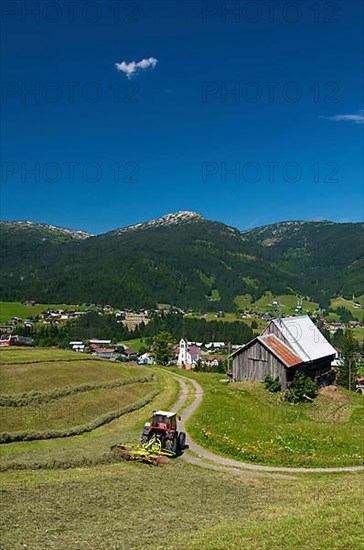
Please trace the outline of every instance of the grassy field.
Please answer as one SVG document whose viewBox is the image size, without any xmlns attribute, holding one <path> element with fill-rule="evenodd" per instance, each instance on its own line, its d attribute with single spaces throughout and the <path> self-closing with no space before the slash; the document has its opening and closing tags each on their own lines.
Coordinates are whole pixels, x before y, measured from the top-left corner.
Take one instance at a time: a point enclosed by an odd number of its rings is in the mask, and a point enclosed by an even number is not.
<svg viewBox="0 0 364 550">
<path fill-rule="evenodd" d="M 355 319 L 362 321 L 364 318 L 364 295 L 355 299 L 355 302 L 362 304 L 362 308 L 355 308 L 353 300 L 348 300 L 340 297 L 331 301 L 331 307 L 334 311 L 339 307 L 343 307 L 350 311 Z"/>
<path fill-rule="evenodd" d="M 251 305 L 252 301 L 252 297 L 251 294 L 245 294 L 243 295 L 237 295 L 234 300 L 234 301 L 236 305 L 239 309 L 249 309 Z"/>
<path fill-rule="evenodd" d="M 298 304 L 298 299 L 296 295 L 284 295 L 274 296 L 271 292 L 267 292 L 258 300 L 252 306 L 254 310 L 259 311 L 269 311 L 278 307 L 272 305 L 272 301 L 276 301 L 282 306 L 278 309 L 284 314 L 294 314 L 296 308 Z M 316 310 L 318 306 L 318 303 L 306 300 L 302 300 L 302 310 L 305 315 L 308 311 L 312 312 Z"/>
<path fill-rule="evenodd" d="M 73 361 L 48 361 L 37 363 L 0 364 L 1 394 L 18 394 L 35 391 L 40 392 L 84 384 L 99 384 L 127 378 L 140 376 L 146 371 L 141 367 L 136 365 L 122 364 L 122 369 L 120 363 L 108 363 L 98 360 L 77 360 Z M 3 353 L 0 350 L 0 359 Z"/>
<path fill-rule="evenodd" d="M 277 306 L 272 305 L 272 301 L 277 301 L 281 306 L 280 310 L 285 314 L 294 314 L 298 303 L 298 299 L 296 295 L 291 294 L 275 296 L 270 292 L 266 292 L 263 296 L 253 303 L 252 300 L 252 296 L 248 294 L 236 296 L 235 301 L 236 305 L 241 309 L 250 309 L 258 313 L 277 309 Z M 307 311 L 314 311 L 319 306 L 316 302 L 305 300 L 303 300 L 302 305 L 303 312 L 307 314 Z"/>
<path fill-rule="evenodd" d="M 160 391 L 147 405 L 82 435 L 48 440 L 23 441 L 1 445 L 1 546 L 5 550 L 25 548 L 30 550 L 67 548 L 71 550 L 88 549 L 155 549 L 188 550 L 192 549 L 297 550 L 358 550 L 362 548 L 363 505 L 362 476 L 358 474 L 296 476 L 292 479 L 279 479 L 247 472 L 242 476 L 202 469 L 178 459 L 156 469 L 143 464 L 119 461 L 109 447 L 119 442 L 138 441 L 143 423 L 155 408 L 171 408 L 177 398 L 178 390 L 176 381 L 163 369 L 117 364 L 102 361 L 60 362 L 61 377 L 55 375 L 57 364 L 39 350 L 43 363 L 24 364 L 24 350 L 18 350 L 20 363 L 3 365 L 11 378 L 11 367 L 16 381 L 7 385 L 17 391 L 30 388 L 16 369 L 28 369 L 28 378 L 34 376 L 44 391 L 90 381 L 89 373 L 94 373 L 93 381 L 111 381 L 129 379 L 134 372 L 153 374 Z M 240 420 L 231 416 L 236 409 L 236 395 L 246 391 L 237 384 L 234 391 L 219 382 L 220 376 L 192 374 L 205 386 L 207 400 L 201 411 L 205 414 L 214 399 L 215 404 L 213 421 L 222 426 L 221 420 L 230 414 L 229 422 Z M 84 411 L 88 420 L 92 418 L 92 407 L 104 405 L 120 398 L 110 387 L 107 400 L 103 389 L 90 392 L 91 409 Z M 123 392 L 122 403 L 138 399 L 137 386 L 118 387 Z M 47 419 L 61 426 L 62 416 L 54 405 L 62 399 L 46 402 L 53 407 L 53 416 Z M 340 420 L 348 417 L 349 411 L 340 410 Z M 76 401 L 72 400 L 67 404 L 77 408 Z M 254 416 L 244 407 L 244 415 Z M 10 422 L 10 414 L 5 414 L 6 422 Z M 77 397 L 83 397 L 89 392 L 81 392 Z M 37 408 L 39 417 L 42 409 L 42 404 Z M 252 406 L 254 400 L 249 399 L 247 405 Z M 14 411 L 29 407 L 13 407 Z M 59 359 L 62 352 L 54 350 Z M 267 413 L 262 409 L 264 422 Z M 196 424 L 201 420 L 200 410 Z M 38 428 L 41 420 L 36 418 Z"/>
<path fill-rule="evenodd" d="M 355 338 L 357 340 L 361 343 L 363 343 L 364 339 L 364 327 L 359 327 L 352 330 L 352 331 Z"/>
<path fill-rule="evenodd" d="M 142 347 L 148 347 L 146 341 L 143 341 L 143 339 L 137 338 L 136 339 L 124 340 L 121 342 L 119 343 L 125 346 L 135 350 L 135 351 L 139 352 Z"/>
<path fill-rule="evenodd" d="M 69 395 L 37 404 L 17 407 L 1 407 L 2 421 L 2 432 L 14 434 L 36 432 L 40 435 L 56 431 L 66 431 L 73 428 L 87 425 L 97 419 L 114 411 L 118 411 L 142 399 L 147 393 L 157 389 L 157 382 L 152 381 L 148 382 L 131 384 L 119 387 L 101 388 Z"/>
<path fill-rule="evenodd" d="M 160 370 L 135 365 L 83 358 L 72 352 L 73 360 L 69 360 L 70 352 L 60 350 L 32 350 L 31 360 L 39 359 L 39 363 L 25 363 L 25 349 L 12 349 L 12 362 L 2 362 L 0 369 L 2 381 L 0 396 L 3 434 L 10 434 L 10 438 L 37 437 L 30 441 L 17 441 L 0 445 L 1 456 L 0 469 L 32 467 L 36 466 L 50 467 L 55 464 L 69 467 L 74 465 L 99 463 L 112 459 L 110 447 L 122 440 L 138 441 L 143 424 L 153 409 L 171 405 L 177 399 L 177 383 Z M 64 438 L 54 437 L 54 432 L 71 436 Z M 54 351 L 56 357 L 68 360 L 52 360 L 50 355 Z M 9 350 L 1 350 L 0 357 L 9 355 Z M 6 406 L 9 399 L 13 400 L 13 406 Z M 54 438 L 43 440 L 38 438 L 50 436 Z M 91 426 L 91 431 L 82 433 Z M 107 423 L 99 425 L 105 418 Z M 116 417 L 121 410 L 122 416 Z"/>
<path fill-rule="evenodd" d="M 279 313 L 283 315 L 295 315 L 295 309 L 298 304 L 298 299 L 296 295 L 285 295 L 275 296 L 270 292 L 266 292 L 260 299 L 253 303 L 253 297 L 249 294 L 239 295 L 235 297 L 235 303 L 238 309 L 249 309 L 257 315 L 247 319 L 242 319 L 235 313 L 225 312 L 224 317 L 216 317 L 216 313 L 212 312 L 201 315 L 197 312 L 189 314 L 186 316 L 204 318 L 207 320 L 234 321 L 239 320 L 249 325 L 254 321 L 258 323 L 258 330 L 265 328 L 266 321 L 258 317 L 258 313 L 269 312 L 276 316 Z M 303 314 L 315 311 L 319 305 L 315 302 L 303 300 L 302 305 Z M 271 305 L 273 301 L 279 301 L 280 307 Z"/>
<path fill-rule="evenodd" d="M 186 317 L 195 317 L 204 319 L 208 321 L 213 321 L 213 320 L 217 321 L 228 322 L 238 321 L 240 320 L 236 313 L 224 313 L 224 317 L 218 317 L 216 313 L 214 312 L 210 312 L 203 315 L 198 314 L 200 313 L 195 313 L 187 314 Z"/>
<path fill-rule="evenodd" d="M 320 394 L 314 403 L 305 403 L 294 405 L 281 401 L 279 395 L 266 391 L 263 384 L 246 382 L 226 385 L 220 383 L 221 376 L 201 373 L 193 373 L 188 375 L 194 377 L 204 386 L 205 393 L 203 402 L 196 414 L 188 423 L 188 429 L 197 442 L 213 451 L 245 461 L 265 464 L 314 467 L 359 465 L 363 463 L 363 447 L 362 443 L 364 411 L 364 401 L 362 396 L 342 390 L 335 392 L 336 399 Z"/>
<path fill-rule="evenodd" d="M 331 476 L 289 480 L 277 480 L 267 477 L 236 476 L 201 469 L 177 460 L 159 468 L 151 468 L 142 464 L 122 463 L 69 470 L 21 472 L 8 472 L 2 475 L 2 549 L 25 548 L 29 550 L 67 548 L 71 550 L 86 549 L 155 549 L 188 550 L 192 549 L 235 550 L 358 550 L 362 548 L 363 496 L 360 475 Z"/>
<path fill-rule="evenodd" d="M 93 359 L 90 356 L 78 354 L 74 351 L 49 348 L 41 348 L 33 347 L 29 348 L 23 347 L 2 347 L 0 350 L 0 365 L 6 363 L 26 363 L 40 361 L 50 361 L 73 360 L 77 360 L 81 359 L 84 361 Z"/>
<path fill-rule="evenodd" d="M 49 309 L 60 310 L 58 309 L 67 310 L 82 310 L 87 308 L 81 306 L 60 304 L 37 304 L 33 306 L 23 304 L 20 302 L 6 302 L 0 301 L 0 323 L 5 323 L 14 317 L 18 317 L 23 319 L 38 315 L 45 311 Z"/>
</svg>

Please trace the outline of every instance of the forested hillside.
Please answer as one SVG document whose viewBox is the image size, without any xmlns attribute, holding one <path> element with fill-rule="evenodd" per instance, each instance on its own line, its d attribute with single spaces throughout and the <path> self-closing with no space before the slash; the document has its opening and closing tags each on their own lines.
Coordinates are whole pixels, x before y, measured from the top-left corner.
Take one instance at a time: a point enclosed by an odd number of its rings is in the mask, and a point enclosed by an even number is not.
<svg viewBox="0 0 364 550">
<path fill-rule="evenodd" d="M 197 213 L 183 212 L 170 215 L 148 222 L 97 236 L 26 222 L 1 223 L 0 241 L 3 260 L 0 272 L 0 299 L 7 300 L 33 299 L 39 302 L 68 303 L 109 303 L 116 307 L 150 307 L 158 303 L 167 303 L 186 308 L 233 311 L 236 307 L 234 301 L 236 296 L 249 293 L 257 300 L 268 289 L 276 294 L 295 293 L 308 296 L 321 303 L 336 295 L 351 296 L 362 292 L 361 271 L 364 257 L 363 224 L 340 224 L 329 222 L 286 222 L 243 232 L 221 223 L 207 220 Z"/>
</svg>

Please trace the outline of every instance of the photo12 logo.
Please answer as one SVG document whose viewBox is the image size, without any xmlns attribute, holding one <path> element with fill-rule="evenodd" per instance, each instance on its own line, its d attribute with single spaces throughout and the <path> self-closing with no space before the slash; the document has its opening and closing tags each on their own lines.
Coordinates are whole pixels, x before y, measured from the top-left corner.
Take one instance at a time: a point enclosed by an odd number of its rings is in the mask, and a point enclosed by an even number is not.
<svg viewBox="0 0 364 550">
<path fill-rule="evenodd" d="M 95 24 L 104 22 L 118 24 L 138 23 L 140 15 L 140 4 L 133 1 L 120 1 L 116 0 L 112 1 L 107 0 L 103 1 L 56 1 L 42 1 L 21 0 L 17 1 L 3 1 L 1 4 L 1 20 L 2 24 L 10 24 L 15 22 L 23 24 L 42 24 L 47 23 L 51 24 L 64 23 L 72 24 L 85 23 Z"/>
<path fill-rule="evenodd" d="M 315 103 L 337 103 L 340 101 L 338 95 L 340 88 L 337 82 L 333 81 L 323 82 L 314 82 L 308 85 L 304 85 L 298 82 L 293 81 L 285 82 L 269 81 L 261 82 L 245 82 L 207 81 L 202 83 L 201 90 L 201 95 L 202 103 L 215 102 L 215 103 L 228 104 L 234 103 L 239 104 L 245 103 L 250 104 L 262 103 L 271 104 L 281 103 L 298 104 L 301 100 L 305 101 L 309 100 Z"/>
<path fill-rule="evenodd" d="M 314 161 L 308 167 L 299 162 L 291 161 L 284 163 L 276 161 L 250 162 L 240 162 L 240 161 L 228 163 L 225 161 L 218 162 L 214 161 L 206 161 L 202 163 L 202 182 L 206 183 L 212 179 L 220 181 L 222 183 L 269 183 L 283 182 L 291 184 L 298 183 L 302 180 L 307 182 L 333 184 L 334 183 L 339 183 L 339 167 L 337 163 L 332 161 L 322 162 Z"/>
<path fill-rule="evenodd" d="M 45 82 L 36 81 L 32 82 L 26 81 L 3 81 L 1 84 L 1 102 L 7 105 L 11 105 L 17 102 L 23 105 L 31 105 L 44 103 L 57 105 L 61 103 L 73 105 L 82 103 L 91 104 L 95 104 L 110 100 L 115 104 L 122 103 L 139 103 L 139 84 L 134 81 L 130 81 L 123 82 L 114 82 L 110 85 L 105 87 L 102 83 L 96 81 L 84 82 L 78 82 L 74 81 L 62 82 L 51 81 Z"/>
<path fill-rule="evenodd" d="M 307 21 L 317 23 L 337 23 L 340 19 L 340 6 L 339 2 L 331 1 L 326 2 L 320 1 L 312 2 L 300 1 L 302 2 L 292 1 L 283 2 L 274 0 L 260 1 L 232 1 L 203 1 L 201 7 L 201 18 L 204 23 L 216 24 L 216 22 L 223 24 L 267 24 L 271 25 L 277 23 L 296 24 Z"/>
<path fill-rule="evenodd" d="M 132 161 L 121 162 L 116 161 L 105 168 L 100 163 L 94 162 L 88 162 L 82 163 L 74 161 L 67 161 L 57 162 L 53 161 L 44 163 L 38 162 L 7 162 L 3 161 L 1 165 L 1 180 L 3 184 L 12 184 L 16 183 L 29 184 L 37 184 L 41 183 L 52 184 L 71 184 L 83 182 L 89 184 L 99 183 L 103 181 L 115 183 L 134 184 L 140 182 L 138 175 L 140 168 L 139 164 Z"/>
</svg>

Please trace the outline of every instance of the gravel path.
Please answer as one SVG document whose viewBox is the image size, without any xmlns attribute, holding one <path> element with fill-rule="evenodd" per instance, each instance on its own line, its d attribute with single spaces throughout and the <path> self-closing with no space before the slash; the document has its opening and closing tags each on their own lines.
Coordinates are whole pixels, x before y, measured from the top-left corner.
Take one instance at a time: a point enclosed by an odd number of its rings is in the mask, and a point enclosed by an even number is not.
<svg viewBox="0 0 364 550">
<path fill-rule="evenodd" d="M 247 474 L 246 470 L 257 472 L 271 473 L 330 473 L 353 472 L 364 471 L 364 466 L 315 468 L 297 467 L 281 467 L 269 466 L 247 463 L 228 458 L 215 454 L 199 445 L 192 440 L 185 427 L 185 423 L 195 411 L 202 401 L 203 395 L 203 388 L 196 380 L 178 375 L 173 374 L 178 380 L 181 387 L 181 395 L 175 407 L 175 411 L 182 407 L 186 401 L 189 394 L 187 386 L 184 380 L 188 380 L 195 388 L 195 400 L 183 410 L 181 414 L 181 420 L 179 423 L 179 429 L 186 432 L 189 449 L 198 456 L 196 457 L 188 453 L 184 453 L 183 457 L 186 461 L 211 469 L 223 471 L 229 471 L 234 474 L 239 475 L 239 469 L 245 469 L 240 475 Z M 200 459 L 210 460 L 209 464 Z M 282 478 L 282 475 L 277 476 L 276 477 Z M 290 476 L 283 476 L 287 478 Z"/>
</svg>

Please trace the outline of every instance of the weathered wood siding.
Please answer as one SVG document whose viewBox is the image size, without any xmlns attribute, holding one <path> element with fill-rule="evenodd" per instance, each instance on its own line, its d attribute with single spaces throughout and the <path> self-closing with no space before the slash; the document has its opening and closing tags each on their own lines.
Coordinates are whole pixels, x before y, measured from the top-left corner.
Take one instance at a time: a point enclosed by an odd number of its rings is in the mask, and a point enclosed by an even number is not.
<svg viewBox="0 0 364 550">
<path fill-rule="evenodd" d="M 262 333 L 261 335 L 273 334 L 278 338 L 284 343 L 289 346 L 290 344 L 284 333 L 284 330 L 283 332 L 272 322 L 271 322 Z"/>
<path fill-rule="evenodd" d="M 333 383 L 334 379 L 334 371 L 331 370 L 331 362 L 334 356 L 329 356 L 327 357 L 320 358 L 314 361 L 305 363 L 302 368 L 306 375 L 312 378 L 319 386 L 328 384 Z"/>
<path fill-rule="evenodd" d="M 274 378 L 278 377 L 283 387 L 285 387 L 287 383 L 286 369 L 282 363 L 257 340 L 251 345 L 236 355 L 233 359 L 233 378 L 237 381 L 247 380 L 254 381 L 263 381 L 267 374 L 271 375 Z"/>
</svg>

